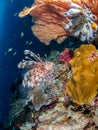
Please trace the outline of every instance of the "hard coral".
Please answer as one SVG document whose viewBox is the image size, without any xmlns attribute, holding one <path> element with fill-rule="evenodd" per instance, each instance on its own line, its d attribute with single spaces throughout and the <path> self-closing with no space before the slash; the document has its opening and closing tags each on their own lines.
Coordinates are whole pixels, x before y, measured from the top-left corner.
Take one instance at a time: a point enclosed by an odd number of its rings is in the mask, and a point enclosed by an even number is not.
<svg viewBox="0 0 98 130">
<path fill-rule="evenodd" d="M 35 36 L 39 38 L 39 40 L 47 45 L 49 45 L 52 40 L 56 40 L 59 44 L 60 43 L 64 40 L 70 35 L 77 37 L 84 41 L 85 40 L 87 40 L 89 42 L 90 40 L 94 40 L 97 36 L 98 26 L 97 27 L 98 22 L 98 18 L 97 20 L 98 15 L 97 10 L 98 2 L 95 0 L 91 2 L 90 0 L 69 0 L 45 0 L 39 1 L 41 0 L 35 0 L 34 5 L 30 8 L 26 8 L 22 11 L 19 14 L 20 17 L 23 17 L 29 14 L 30 15 L 32 16 L 35 23 L 33 27 L 32 25 L 32 30 Z"/>
<path fill-rule="evenodd" d="M 70 63 L 72 70 L 72 76 L 67 85 L 66 88 L 67 93 L 72 97 L 73 101 L 79 104 L 87 104 L 89 103 L 94 99 L 98 92 L 98 77 L 97 79 L 98 75 L 98 50 L 91 44 L 87 45 L 83 45 L 79 48 L 75 50 L 74 54 L 74 58 L 70 61 Z M 93 55 L 92 53 L 93 51 Z"/>
<path fill-rule="evenodd" d="M 43 90 L 40 86 L 40 89 L 37 85 L 37 87 L 35 87 L 34 92 L 33 90 L 31 97 L 32 95 L 32 100 L 34 107 L 36 111 L 39 111 L 40 109 L 43 105 L 47 105 L 51 103 L 51 98 L 50 100 L 47 94 L 44 94 Z"/>
<path fill-rule="evenodd" d="M 85 116 L 79 112 L 77 113 L 71 110 L 72 109 L 67 109 L 63 106 L 65 105 L 61 103 L 57 103 L 55 107 L 52 109 L 45 111 L 47 112 L 42 112 L 39 117 L 40 124 L 39 122 L 37 130 L 83 130 L 85 127 L 89 122 L 90 118 L 89 118 Z"/>
<path fill-rule="evenodd" d="M 94 119 L 96 125 L 98 128 L 98 107 L 95 112 Z"/>
</svg>

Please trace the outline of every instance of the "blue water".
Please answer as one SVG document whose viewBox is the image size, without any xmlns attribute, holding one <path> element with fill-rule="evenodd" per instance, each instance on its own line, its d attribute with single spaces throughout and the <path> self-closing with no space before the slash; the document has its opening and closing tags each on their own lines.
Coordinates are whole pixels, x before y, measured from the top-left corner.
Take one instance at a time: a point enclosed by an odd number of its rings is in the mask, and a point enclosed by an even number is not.
<svg viewBox="0 0 98 130">
<path fill-rule="evenodd" d="M 13 16 L 14 14 L 19 12 L 20 11 L 26 6 L 31 6 L 32 4 L 32 0 L 14 0 L 11 2 L 10 2 L 11 0 L 0 0 L 0 113 L 1 111 L 0 120 L 0 124 L 2 124 L 5 120 L 8 114 L 9 108 L 9 100 L 11 92 L 10 87 L 11 89 L 11 84 L 13 83 L 15 79 L 21 75 L 21 69 L 20 71 L 17 67 L 17 65 L 23 58 L 23 50 L 25 49 L 29 49 L 35 52 L 36 53 L 40 53 L 39 50 L 43 51 L 42 52 L 42 56 L 44 53 L 44 52 L 49 50 L 49 48 L 43 44 L 40 43 L 39 40 L 34 37 L 31 31 L 31 25 L 32 25 L 31 21 L 31 17 L 28 17 L 28 16 L 22 19 L 21 19 L 17 16 Z M 31 45 L 27 45 L 24 43 L 28 40 L 29 41 L 33 41 L 33 44 Z M 24 37 L 21 38 L 20 34 L 21 34 L 22 31 L 24 33 Z M 13 48 L 11 52 L 7 52 L 9 48 Z M 14 57 L 13 54 L 15 52 L 17 51 L 16 55 Z"/>
</svg>

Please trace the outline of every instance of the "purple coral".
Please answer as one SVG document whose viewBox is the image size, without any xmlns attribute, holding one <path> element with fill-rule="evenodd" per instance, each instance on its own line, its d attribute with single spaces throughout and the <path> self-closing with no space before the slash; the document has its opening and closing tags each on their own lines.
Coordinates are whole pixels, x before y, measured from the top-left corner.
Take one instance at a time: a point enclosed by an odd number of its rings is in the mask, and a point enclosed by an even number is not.
<svg viewBox="0 0 98 130">
<path fill-rule="evenodd" d="M 73 51 L 67 48 L 66 47 L 64 51 L 60 53 L 59 57 L 59 61 L 63 63 L 68 62 L 70 61 L 73 56 Z"/>
</svg>

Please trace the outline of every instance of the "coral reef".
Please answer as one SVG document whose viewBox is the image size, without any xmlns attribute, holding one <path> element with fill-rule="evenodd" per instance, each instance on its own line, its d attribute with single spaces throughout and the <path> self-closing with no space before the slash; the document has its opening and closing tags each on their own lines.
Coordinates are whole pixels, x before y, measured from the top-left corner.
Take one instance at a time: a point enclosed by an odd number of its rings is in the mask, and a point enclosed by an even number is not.
<svg viewBox="0 0 98 130">
<path fill-rule="evenodd" d="M 77 103 L 82 105 L 83 104 L 87 104 L 89 103 L 94 99 L 98 92 L 98 78 L 97 80 L 98 72 L 98 50 L 91 44 L 87 45 L 81 45 L 80 48 L 79 48 L 74 51 L 74 57 L 70 62 L 71 67 L 72 71 L 72 76 L 70 80 L 69 81 L 66 86 L 66 90 L 71 97 L 72 97 L 73 101 Z"/>
<path fill-rule="evenodd" d="M 22 82 L 16 80 L 15 85 L 18 86 L 14 88 L 14 95 L 19 94 L 18 97 L 14 96 L 14 100 L 11 104 L 12 108 L 9 114 L 8 119 L 5 125 L 5 130 L 11 129 L 30 130 L 60 130 L 64 129 L 73 130 L 98 130 L 98 101 L 97 88 L 98 90 L 97 83 L 97 72 L 98 52 L 95 47 L 91 44 L 88 45 L 83 45 L 79 48 L 74 51 L 74 56 L 72 59 L 73 52 L 66 48 L 60 53 L 59 51 L 52 51 L 48 57 L 42 58 L 38 55 L 29 50 L 24 50 L 25 58 L 18 65 L 18 67 L 26 70 Z M 62 62 L 59 61 L 61 57 Z M 70 63 L 72 70 L 70 70 Z M 16 101 L 15 98 L 16 97 Z"/>
<path fill-rule="evenodd" d="M 77 112 L 73 112 L 69 107 L 69 109 L 65 108 L 63 104 L 62 103 L 58 103 L 54 108 L 47 111 L 46 112 L 42 112 L 39 117 L 39 120 L 40 122 L 38 126 L 37 130 L 51 130 L 49 129 L 54 130 L 80 130 L 78 129 L 83 130 L 90 120 L 91 119 L 85 116 L 79 112 L 75 113 Z"/>
<path fill-rule="evenodd" d="M 12 109 L 10 111 L 5 124 L 5 128 L 8 127 L 6 128 L 10 127 L 14 122 L 15 124 L 15 120 L 19 117 L 20 117 L 21 114 L 24 110 L 26 98 L 19 98 L 19 100 L 14 101 L 16 102 L 11 103 L 11 105 Z M 16 121 L 20 124 L 22 123 L 18 120 Z M 20 118 L 20 120 L 21 120 L 21 119 Z"/>
<path fill-rule="evenodd" d="M 26 103 L 27 105 L 30 100 L 32 102 L 36 111 L 39 111 L 42 106 L 47 105 L 54 101 L 57 97 L 62 96 L 63 92 L 62 93 L 64 85 L 67 81 L 67 74 L 69 69 L 69 65 L 67 63 L 55 65 L 56 64 L 50 61 L 44 61 L 38 56 L 29 50 L 25 50 L 24 53 L 26 56 L 24 61 L 23 59 L 18 65 L 19 68 L 27 69 L 27 71 L 24 75 L 24 80 L 23 78 L 22 86 L 23 86 L 21 91 L 23 91 L 27 98 Z M 27 55 L 29 55 L 34 59 L 29 58 Z"/>
<path fill-rule="evenodd" d="M 94 120 L 97 127 L 98 125 L 98 107 L 95 111 Z"/>
<path fill-rule="evenodd" d="M 31 94 L 33 104 L 36 111 L 40 110 L 40 109 L 42 106 L 50 104 L 52 102 L 51 99 L 50 100 L 47 94 L 44 94 L 43 90 L 40 86 L 40 88 L 36 86 L 32 93 L 32 96 Z"/>
<path fill-rule="evenodd" d="M 47 45 L 49 45 L 52 40 L 56 40 L 59 44 L 60 43 L 69 36 L 74 36 L 84 41 L 86 40 L 89 42 L 94 40 L 95 39 L 96 39 L 98 31 L 98 25 L 97 27 L 98 21 L 97 16 L 98 18 L 97 10 L 98 2 L 95 0 L 91 2 L 90 0 L 84 0 L 80 1 L 74 0 L 67 1 L 69 0 L 46 0 L 38 1 L 40 0 L 35 0 L 35 1 L 32 7 L 30 8 L 24 8 L 24 10 L 19 13 L 19 17 L 23 17 L 29 14 L 30 15 L 33 17 L 34 21 L 34 26 L 32 26 L 32 30 L 35 36 L 42 42 Z"/>
</svg>

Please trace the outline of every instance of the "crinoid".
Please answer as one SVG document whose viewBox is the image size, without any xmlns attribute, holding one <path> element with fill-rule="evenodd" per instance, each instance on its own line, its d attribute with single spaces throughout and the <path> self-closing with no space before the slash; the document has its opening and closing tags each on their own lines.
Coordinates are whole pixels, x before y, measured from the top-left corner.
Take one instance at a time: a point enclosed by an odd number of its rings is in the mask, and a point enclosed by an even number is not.
<svg viewBox="0 0 98 130">
<path fill-rule="evenodd" d="M 67 17 L 72 19 L 69 22 L 65 27 L 66 31 L 67 30 L 73 29 L 74 31 L 73 36 L 77 37 L 81 37 L 79 38 L 83 41 L 87 41 L 86 40 L 89 42 L 95 39 L 98 31 L 98 27 L 96 23 L 95 23 L 97 20 L 97 16 L 93 14 L 93 13 L 84 3 L 82 8 L 80 5 L 79 5 L 75 3 L 70 3 L 70 8 L 65 14 L 65 18 L 67 15 Z"/>
</svg>

